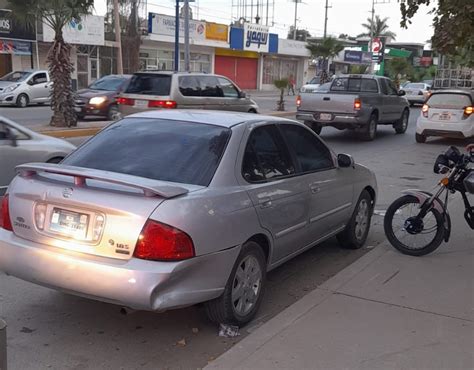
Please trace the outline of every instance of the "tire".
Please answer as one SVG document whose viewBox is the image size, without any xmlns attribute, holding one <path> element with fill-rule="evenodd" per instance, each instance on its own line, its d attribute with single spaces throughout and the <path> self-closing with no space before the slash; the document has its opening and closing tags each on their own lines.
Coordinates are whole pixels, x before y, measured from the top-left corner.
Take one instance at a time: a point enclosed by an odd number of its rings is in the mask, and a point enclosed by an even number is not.
<svg viewBox="0 0 474 370">
<path fill-rule="evenodd" d="M 373 209 L 373 200 L 367 190 L 364 190 L 361 194 L 349 222 L 344 230 L 336 236 L 338 241 L 343 248 L 352 249 L 360 249 L 365 243 L 370 229 L 370 225 Z M 365 213 L 365 220 L 361 220 L 361 212 Z"/>
<path fill-rule="evenodd" d="M 252 113 L 256 114 L 258 112 L 254 109 L 250 109 L 248 112 L 248 113 Z"/>
<path fill-rule="evenodd" d="M 40 106 L 42 106 L 46 103 L 42 102 L 39 102 L 37 104 Z"/>
<path fill-rule="evenodd" d="M 117 105 L 114 104 L 109 107 L 107 114 L 107 119 L 110 120 L 118 120 L 120 115 L 119 109 Z"/>
<path fill-rule="evenodd" d="M 314 132 L 318 135 L 320 135 L 322 130 L 322 126 L 320 124 L 310 121 L 304 121 L 304 124 L 308 127 Z"/>
<path fill-rule="evenodd" d="M 27 95 L 22 93 L 17 98 L 16 103 L 17 107 L 23 108 L 27 107 L 29 103 L 29 99 Z"/>
<path fill-rule="evenodd" d="M 416 133 L 415 135 L 415 139 L 417 143 L 425 143 L 427 139 L 426 135 L 424 135 Z"/>
<path fill-rule="evenodd" d="M 63 160 L 65 158 L 61 157 L 55 157 L 50 159 L 46 162 L 48 163 L 57 164 Z"/>
<path fill-rule="evenodd" d="M 358 131 L 361 139 L 365 141 L 373 141 L 376 137 L 378 121 L 377 115 L 378 114 L 374 113 L 370 116 L 368 123 Z"/>
<path fill-rule="evenodd" d="M 207 316 L 212 322 L 235 325 L 242 327 L 253 319 L 259 308 L 263 295 L 265 285 L 266 273 L 266 259 L 261 247 L 256 243 L 251 241 L 244 244 L 229 277 L 223 294 L 219 297 L 211 301 L 205 303 L 205 308 Z M 249 266 L 255 274 L 243 276 L 247 279 L 253 275 L 257 278 L 259 275 L 258 283 L 256 279 L 253 287 L 245 286 L 245 281 L 239 281 L 238 271 L 245 275 L 245 266 Z M 257 292 L 251 307 L 239 307 L 239 302 L 243 302 L 248 303 L 248 294 L 258 285 Z M 237 288 L 240 284 L 244 284 L 242 288 L 243 291 L 240 300 L 233 300 L 232 296 L 237 297 Z"/>
<path fill-rule="evenodd" d="M 394 201 L 387 209 L 384 219 L 384 232 L 391 245 L 403 254 L 414 256 L 422 256 L 430 253 L 437 249 L 443 241 L 445 233 L 443 218 L 442 214 L 434 208 L 428 212 L 433 214 L 435 218 L 437 230 L 435 235 L 432 241 L 423 247 L 415 249 L 408 246 L 400 241 L 395 234 L 393 227 L 393 218 L 397 211 L 399 211 L 402 206 L 410 204 L 414 204 L 419 205 L 419 199 L 411 195 L 405 195 Z"/>
<path fill-rule="evenodd" d="M 85 116 L 84 114 L 80 114 L 76 113 L 76 116 L 78 120 L 84 120 Z"/>
<path fill-rule="evenodd" d="M 409 112 L 408 110 L 404 110 L 401 117 L 394 125 L 394 127 L 396 134 L 401 134 L 405 133 L 408 127 L 409 117 Z"/>
</svg>

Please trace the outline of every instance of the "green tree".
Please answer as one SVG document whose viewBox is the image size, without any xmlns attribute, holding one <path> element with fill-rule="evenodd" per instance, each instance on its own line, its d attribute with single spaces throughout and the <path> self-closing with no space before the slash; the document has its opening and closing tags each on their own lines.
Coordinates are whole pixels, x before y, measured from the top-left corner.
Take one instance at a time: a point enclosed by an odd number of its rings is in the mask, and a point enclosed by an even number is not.
<svg viewBox="0 0 474 370">
<path fill-rule="evenodd" d="M 388 74 L 391 79 L 393 79 L 398 89 L 400 84 L 400 79 L 411 72 L 411 66 L 405 58 L 395 58 L 385 61 L 386 65 L 385 67 Z"/>
<path fill-rule="evenodd" d="M 50 122 L 51 126 L 77 126 L 77 119 L 73 108 L 74 104 L 73 93 L 71 81 L 71 74 L 73 71 L 73 64 L 70 59 L 71 46 L 64 41 L 63 34 L 63 28 L 69 23 L 74 20 L 80 20 L 82 16 L 90 13 L 93 7 L 94 0 L 9 0 L 9 4 L 13 14 L 21 23 L 28 26 L 32 26 L 36 20 L 43 20 L 45 24 L 52 28 L 55 34 L 53 42 L 47 56 L 47 62 L 49 67 L 49 71 L 53 84 L 51 98 L 51 106 L 53 111 L 53 115 Z"/>
<path fill-rule="evenodd" d="M 373 29 L 372 33 L 373 37 L 385 37 L 388 39 L 395 40 L 396 36 L 395 32 L 389 31 L 389 27 L 387 23 L 388 17 L 381 19 L 380 16 L 376 15 L 373 24 Z M 362 27 L 366 29 L 366 32 L 359 34 L 358 37 L 370 37 L 371 33 L 372 25 L 372 19 L 367 17 L 367 23 L 362 23 Z"/>
<path fill-rule="evenodd" d="M 474 66 L 474 2 L 471 0 L 413 0 L 406 2 L 401 2 L 400 7 L 402 17 L 401 26 L 407 28 L 412 22 L 412 18 L 418 11 L 422 5 L 428 6 L 432 6 L 430 13 L 434 15 L 433 19 L 434 33 L 431 41 L 434 48 L 441 53 L 450 56 L 459 64 L 470 67 Z"/>
<path fill-rule="evenodd" d="M 284 101 L 284 89 L 288 87 L 288 83 L 289 83 L 288 79 L 284 78 L 285 79 L 275 80 L 273 82 L 275 87 L 277 87 L 280 91 L 280 98 L 278 102 L 277 103 L 277 110 L 279 111 L 283 111 L 285 110 Z"/>
<path fill-rule="evenodd" d="M 344 49 L 344 45 L 339 41 L 335 38 L 331 37 L 327 37 L 320 40 L 313 41 L 309 41 L 305 47 L 310 51 L 312 59 L 322 58 L 323 62 L 324 68 L 323 67 L 324 76 L 321 76 L 321 84 L 327 82 L 327 76 L 326 72 L 329 58 L 334 58 Z"/>
<path fill-rule="evenodd" d="M 302 29 L 298 29 L 297 27 L 296 32 L 296 40 L 301 41 L 306 41 L 311 35 L 308 30 Z M 294 33 L 294 26 L 290 26 L 290 29 L 287 36 L 287 39 L 293 39 Z"/>
</svg>

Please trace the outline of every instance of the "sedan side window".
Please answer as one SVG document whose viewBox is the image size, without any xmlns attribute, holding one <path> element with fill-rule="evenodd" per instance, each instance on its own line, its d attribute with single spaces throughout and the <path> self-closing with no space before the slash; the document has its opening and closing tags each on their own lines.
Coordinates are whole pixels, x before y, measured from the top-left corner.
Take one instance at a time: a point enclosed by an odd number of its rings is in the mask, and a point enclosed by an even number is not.
<svg viewBox="0 0 474 370">
<path fill-rule="evenodd" d="M 243 161 L 242 174 L 245 179 L 250 182 L 256 182 L 291 175 L 295 173 L 295 169 L 285 145 L 276 127 L 271 125 L 256 128 L 250 135 L 247 144 Z"/>
<path fill-rule="evenodd" d="M 293 152 L 299 164 L 299 170 L 303 173 L 318 171 L 333 168 L 334 164 L 333 158 L 329 149 L 314 135 L 307 129 L 294 125 L 285 124 L 279 126 L 288 145 Z"/>
<path fill-rule="evenodd" d="M 235 86 L 228 79 L 220 77 L 218 77 L 219 84 L 223 92 L 224 97 L 234 98 L 238 98 L 239 97 L 239 93 Z"/>
<path fill-rule="evenodd" d="M 34 85 L 38 84 L 45 83 L 47 82 L 47 78 L 46 73 L 38 73 L 32 77 L 32 81 Z"/>
</svg>

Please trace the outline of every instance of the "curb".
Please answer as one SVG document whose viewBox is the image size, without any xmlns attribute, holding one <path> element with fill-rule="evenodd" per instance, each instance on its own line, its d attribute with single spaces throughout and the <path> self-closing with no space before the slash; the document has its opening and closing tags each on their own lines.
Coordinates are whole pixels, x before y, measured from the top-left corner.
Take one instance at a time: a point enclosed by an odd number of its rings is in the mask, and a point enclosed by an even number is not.
<svg viewBox="0 0 474 370">
<path fill-rule="evenodd" d="M 59 138 L 72 138 L 77 137 L 92 136 L 96 134 L 110 123 L 108 123 L 101 127 L 79 128 L 68 129 L 60 130 L 39 130 L 38 133 L 49 136 Z M 262 113 L 262 115 L 273 116 L 279 117 L 294 118 L 296 114 L 296 111 L 285 111 L 281 112 Z"/>
</svg>

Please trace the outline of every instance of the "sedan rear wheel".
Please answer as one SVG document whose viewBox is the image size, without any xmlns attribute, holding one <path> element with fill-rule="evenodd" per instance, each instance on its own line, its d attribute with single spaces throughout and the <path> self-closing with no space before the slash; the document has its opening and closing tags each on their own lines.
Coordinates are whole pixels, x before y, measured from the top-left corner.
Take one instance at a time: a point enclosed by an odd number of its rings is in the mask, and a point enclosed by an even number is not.
<svg viewBox="0 0 474 370">
<path fill-rule="evenodd" d="M 248 242 L 244 244 L 231 273 L 222 296 L 205 304 L 206 312 L 210 320 L 216 323 L 230 324 L 239 326 L 243 326 L 253 319 L 259 308 L 262 298 L 266 275 L 266 268 L 265 257 L 261 248 L 256 242 Z"/>
</svg>

